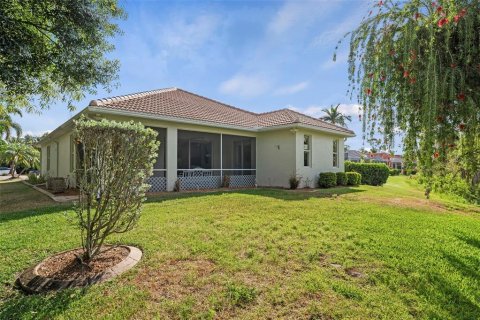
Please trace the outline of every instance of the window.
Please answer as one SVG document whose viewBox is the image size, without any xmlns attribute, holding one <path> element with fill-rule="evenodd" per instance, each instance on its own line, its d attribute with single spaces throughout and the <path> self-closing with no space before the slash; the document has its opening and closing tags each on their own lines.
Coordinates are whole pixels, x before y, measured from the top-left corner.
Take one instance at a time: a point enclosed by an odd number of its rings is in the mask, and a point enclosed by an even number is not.
<svg viewBox="0 0 480 320">
<path fill-rule="evenodd" d="M 307 135 L 304 135 L 304 166 L 309 167 L 311 166 L 311 136 Z"/>
<path fill-rule="evenodd" d="M 71 135 L 70 138 L 70 172 L 73 172 L 74 170 L 74 164 L 76 156 L 75 151 L 75 143 L 73 135 Z"/>
<path fill-rule="evenodd" d="M 339 168 L 339 151 L 338 153 L 339 144 L 338 139 L 334 139 L 336 140 L 333 140 L 333 167 Z"/>
<path fill-rule="evenodd" d="M 46 149 L 47 155 L 47 171 L 50 171 L 50 163 L 51 157 L 50 159 L 51 147 L 49 146 L 47 146 L 47 151 Z"/>
</svg>

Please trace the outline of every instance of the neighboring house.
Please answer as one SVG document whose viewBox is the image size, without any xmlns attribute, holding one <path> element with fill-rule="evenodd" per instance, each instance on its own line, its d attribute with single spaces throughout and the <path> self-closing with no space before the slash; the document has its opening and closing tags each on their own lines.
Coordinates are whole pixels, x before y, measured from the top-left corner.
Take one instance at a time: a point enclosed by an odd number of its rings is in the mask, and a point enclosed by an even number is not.
<svg viewBox="0 0 480 320">
<path fill-rule="evenodd" d="M 315 182 L 320 172 L 336 172 L 344 170 L 344 138 L 355 136 L 352 131 L 308 116 L 288 109 L 284 109 L 260 114 L 247 111 L 176 88 L 169 88 L 91 101 L 88 107 L 53 131 L 40 142 L 42 153 L 41 173 L 53 176 L 74 177 L 74 171 L 79 161 L 72 135 L 73 121 L 82 114 L 92 119 L 107 119 L 119 121 L 138 121 L 158 132 L 158 138 L 161 142 L 153 176 L 150 180 L 152 192 L 173 190 L 177 179 L 182 190 L 216 188 L 221 186 L 223 176 L 229 176 L 231 187 L 242 187 L 265 186 L 288 187 L 289 176 L 296 174 Z"/>
<path fill-rule="evenodd" d="M 345 161 L 360 162 L 363 158 L 362 154 L 360 151 L 354 150 L 347 150 L 345 153 Z"/>
<path fill-rule="evenodd" d="M 363 155 L 361 151 L 353 150 L 347 150 L 345 153 L 345 161 L 359 162 L 364 161 L 371 162 L 382 163 L 386 164 L 389 168 L 394 169 L 400 169 L 404 168 L 402 155 L 392 155 L 388 153 L 382 152 L 379 153 L 367 152 Z"/>
</svg>

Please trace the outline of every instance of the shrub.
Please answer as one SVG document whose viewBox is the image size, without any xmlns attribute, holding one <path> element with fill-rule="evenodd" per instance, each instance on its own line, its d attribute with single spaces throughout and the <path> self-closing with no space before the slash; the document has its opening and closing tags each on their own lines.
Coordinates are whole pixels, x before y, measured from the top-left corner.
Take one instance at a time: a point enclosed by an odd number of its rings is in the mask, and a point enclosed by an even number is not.
<svg viewBox="0 0 480 320">
<path fill-rule="evenodd" d="M 350 185 L 358 185 L 360 184 L 362 179 L 361 174 L 360 174 L 356 172 L 347 172 L 346 174 L 347 180 L 347 184 Z"/>
<path fill-rule="evenodd" d="M 357 163 L 346 161 L 345 164 L 345 171 L 351 171 L 356 172 L 361 174 L 362 184 L 366 184 L 376 186 L 380 186 L 387 182 L 389 175 L 389 168 L 385 164 L 375 163 Z"/>
<path fill-rule="evenodd" d="M 292 190 L 297 189 L 300 184 L 302 177 L 301 177 L 296 174 L 292 174 L 289 179 L 290 190 L 291 188 Z"/>
<path fill-rule="evenodd" d="M 89 263 L 99 252 L 107 236 L 111 234 L 127 232 L 134 227 L 140 215 L 142 203 L 145 199 L 145 193 L 150 187 L 146 182 L 153 172 L 153 165 L 157 156 L 158 143 L 155 138 L 157 134 L 154 130 L 145 128 L 141 123 L 108 121 L 104 119 L 100 121 L 87 120 L 83 116 L 80 120 L 76 121 L 74 134 L 76 143 L 81 147 L 77 148 L 80 159 L 80 165 L 77 169 L 79 189 L 79 200 L 75 207 L 75 211 L 79 221 L 84 252 L 81 258 L 85 263 Z"/>
<path fill-rule="evenodd" d="M 337 185 L 337 178 L 336 173 L 332 172 L 323 172 L 325 173 L 320 173 L 319 178 L 319 186 L 322 188 L 328 188 L 333 187 Z"/>
<path fill-rule="evenodd" d="M 46 180 L 45 176 L 41 175 L 38 175 L 33 172 L 32 172 L 28 174 L 28 182 L 33 185 L 35 185 L 42 184 L 46 182 Z"/>
<path fill-rule="evenodd" d="M 348 183 L 347 177 L 345 172 L 338 172 L 336 173 L 337 185 L 342 186 L 346 186 Z"/>
<path fill-rule="evenodd" d="M 390 169 L 389 171 L 389 175 L 392 176 L 396 176 L 400 175 L 401 171 L 400 169 Z"/>
</svg>

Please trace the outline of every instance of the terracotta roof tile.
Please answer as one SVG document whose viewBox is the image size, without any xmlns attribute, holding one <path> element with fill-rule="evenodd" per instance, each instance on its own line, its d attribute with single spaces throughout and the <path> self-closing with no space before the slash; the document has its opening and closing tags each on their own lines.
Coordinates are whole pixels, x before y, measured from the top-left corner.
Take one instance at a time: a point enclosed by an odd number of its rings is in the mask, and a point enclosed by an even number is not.
<svg viewBox="0 0 480 320">
<path fill-rule="evenodd" d="M 94 100 L 90 102 L 90 106 L 156 115 L 176 118 L 210 122 L 218 124 L 249 128 L 260 128 L 286 125 L 298 123 L 349 134 L 353 134 L 353 132 L 345 128 L 333 125 L 318 119 L 287 109 L 258 114 L 231 106 L 178 88 L 168 88 L 102 99 Z"/>
</svg>

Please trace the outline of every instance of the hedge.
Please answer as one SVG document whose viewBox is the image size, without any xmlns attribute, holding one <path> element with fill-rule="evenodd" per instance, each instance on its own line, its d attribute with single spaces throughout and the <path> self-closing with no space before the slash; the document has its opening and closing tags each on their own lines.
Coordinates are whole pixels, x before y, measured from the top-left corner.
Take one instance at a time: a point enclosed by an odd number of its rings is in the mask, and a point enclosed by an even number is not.
<svg viewBox="0 0 480 320">
<path fill-rule="evenodd" d="M 328 188 L 333 187 L 337 185 L 337 177 L 335 173 L 333 172 L 323 172 L 325 173 L 320 173 L 319 178 L 319 186 L 322 188 Z"/>
<path fill-rule="evenodd" d="M 359 185 L 361 182 L 362 178 L 361 174 L 360 174 L 356 172 L 346 172 L 347 182 L 348 185 Z"/>
<path fill-rule="evenodd" d="M 392 176 L 396 176 L 400 175 L 401 171 L 400 169 L 390 169 L 389 171 L 389 175 Z"/>
<path fill-rule="evenodd" d="M 342 186 L 346 186 L 348 182 L 347 177 L 345 172 L 338 172 L 336 173 L 337 185 Z"/>
<path fill-rule="evenodd" d="M 376 186 L 380 186 L 387 182 L 389 175 L 389 168 L 385 164 L 373 163 L 357 163 L 346 161 L 345 164 L 345 171 L 350 172 L 356 172 L 361 174 L 362 178 L 361 184 L 364 184 Z"/>
</svg>

